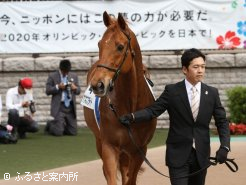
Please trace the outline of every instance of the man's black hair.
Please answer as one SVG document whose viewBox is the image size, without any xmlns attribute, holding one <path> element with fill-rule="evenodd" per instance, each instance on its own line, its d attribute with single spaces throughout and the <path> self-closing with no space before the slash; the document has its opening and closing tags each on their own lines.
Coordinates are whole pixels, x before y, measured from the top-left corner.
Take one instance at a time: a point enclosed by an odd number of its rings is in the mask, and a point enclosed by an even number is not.
<svg viewBox="0 0 246 185">
<path fill-rule="evenodd" d="M 23 88 L 21 84 L 21 78 L 18 82 L 18 86 Z"/>
<path fill-rule="evenodd" d="M 193 48 L 191 49 L 189 49 L 184 52 L 181 58 L 182 68 L 184 65 L 187 69 L 188 67 L 189 66 L 191 61 L 196 58 L 201 57 L 204 59 L 204 62 L 206 58 L 205 56 L 200 50 Z"/>
<path fill-rule="evenodd" d="M 63 60 L 61 60 L 60 63 L 59 67 L 61 71 L 70 71 L 71 69 L 71 64 L 69 60 L 65 59 Z"/>
</svg>

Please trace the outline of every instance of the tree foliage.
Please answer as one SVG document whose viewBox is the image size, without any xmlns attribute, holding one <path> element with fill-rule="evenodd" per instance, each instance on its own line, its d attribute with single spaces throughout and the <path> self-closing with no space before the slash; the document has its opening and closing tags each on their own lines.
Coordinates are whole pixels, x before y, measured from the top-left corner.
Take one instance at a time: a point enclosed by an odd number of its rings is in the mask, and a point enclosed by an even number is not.
<svg viewBox="0 0 246 185">
<path fill-rule="evenodd" d="M 245 123 L 246 125 L 246 87 L 241 86 L 237 86 L 227 91 L 228 101 L 228 106 L 230 114 L 230 121 L 235 123 L 237 124 L 241 123 Z"/>
</svg>

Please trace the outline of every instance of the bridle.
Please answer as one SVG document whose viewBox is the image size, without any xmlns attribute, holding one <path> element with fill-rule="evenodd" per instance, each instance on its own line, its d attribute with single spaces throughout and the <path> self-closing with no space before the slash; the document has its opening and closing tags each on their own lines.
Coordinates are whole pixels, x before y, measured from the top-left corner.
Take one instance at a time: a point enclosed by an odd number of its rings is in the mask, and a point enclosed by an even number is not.
<svg viewBox="0 0 246 185">
<path fill-rule="evenodd" d="M 124 54 L 123 58 L 118 68 L 111 67 L 105 64 L 99 64 L 95 67 L 102 67 L 109 70 L 110 71 L 114 72 L 115 73 L 113 77 L 110 82 L 109 87 L 109 91 L 112 91 L 113 89 L 114 83 L 117 78 L 119 75 L 122 67 L 126 60 L 126 58 L 128 54 L 128 50 L 130 50 L 132 58 L 132 62 L 134 60 L 134 56 L 135 56 L 134 52 L 132 51 L 131 44 L 131 38 L 129 33 L 128 35 L 125 31 L 121 30 L 122 33 L 127 37 L 128 41 L 125 53 Z"/>
</svg>

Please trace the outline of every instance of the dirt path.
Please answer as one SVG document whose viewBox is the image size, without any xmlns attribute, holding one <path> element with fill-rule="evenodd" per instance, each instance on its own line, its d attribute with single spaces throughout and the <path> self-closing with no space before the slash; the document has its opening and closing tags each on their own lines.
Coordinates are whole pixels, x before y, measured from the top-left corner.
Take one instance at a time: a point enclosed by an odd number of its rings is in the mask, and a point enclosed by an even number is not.
<svg viewBox="0 0 246 185">
<path fill-rule="evenodd" d="M 107 185 L 103 175 L 102 170 L 102 162 L 99 160 L 94 161 L 78 164 L 61 168 L 54 169 L 42 172 L 37 172 L 40 174 L 39 179 L 36 173 L 32 174 L 28 177 L 22 176 L 23 180 L 21 179 L 12 178 L 9 180 L 0 180 L 0 185 L 59 185 Z M 238 142 L 232 142 L 231 145 L 232 151 L 229 155 L 230 158 L 236 158 L 236 161 L 239 165 L 239 170 L 237 173 L 233 173 L 224 165 L 218 165 L 215 167 L 213 166 L 209 168 L 207 178 L 206 185 L 245 185 L 246 159 L 246 141 L 240 141 Z M 145 171 L 140 175 L 139 174 L 138 183 L 140 185 L 170 185 L 169 179 L 163 177 L 156 173 L 144 164 Z M 168 174 L 167 169 L 164 163 L 165 155 L 165 147 L 158 147 L 148 151 L 148 158 L 155 167 L 165 174 Z M 64 177 L 57 181 L 50 181 L 53 173 L 58 175 L 53 177 L 62 176 L 63 173 L 67 178 Z M 219 142 L 212 142 L 212 155 L 214 155 L 219 145 Z M 27 181 L 29 177 L 31 180 Z"/>
</svg>

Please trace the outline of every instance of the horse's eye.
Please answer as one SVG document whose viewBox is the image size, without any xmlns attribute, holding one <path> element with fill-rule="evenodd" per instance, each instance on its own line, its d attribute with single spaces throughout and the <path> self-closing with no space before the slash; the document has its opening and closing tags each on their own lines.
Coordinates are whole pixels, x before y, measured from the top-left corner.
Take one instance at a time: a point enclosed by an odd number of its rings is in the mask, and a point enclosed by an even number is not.
<svg viewBox="0 0 246 185">
<path fill-rule="evenodd" d="M 120 44 L 120 45 L 117 46 L 117 50 L 120 51 L 122 51 L 124 48 L 124 46 Z"/>
</svg>

